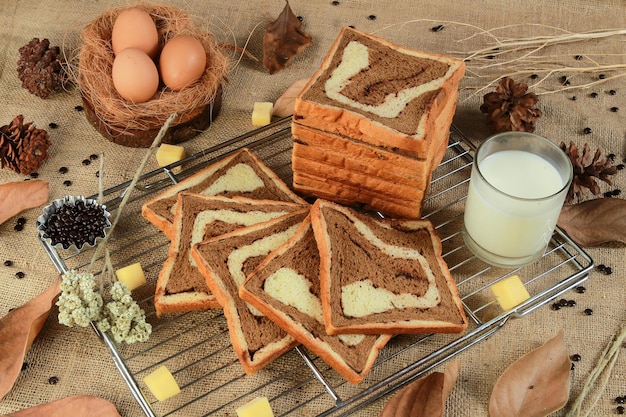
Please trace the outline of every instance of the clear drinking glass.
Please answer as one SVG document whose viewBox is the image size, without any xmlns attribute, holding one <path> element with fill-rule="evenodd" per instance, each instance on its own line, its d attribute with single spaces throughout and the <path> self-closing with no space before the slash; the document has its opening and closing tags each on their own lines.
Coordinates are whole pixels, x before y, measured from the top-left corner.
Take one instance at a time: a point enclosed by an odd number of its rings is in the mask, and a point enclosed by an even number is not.
<svg viewBox="0 0 626 417">
<path fill-rule="evenodd" d="M 535 134 L 524 132 L 503 132 L 490 137 L 479 146 L 475 154 L 464 215 L 463 236 L 466 245 L 479 259 L 496 266 L 515 268 L 528 264 L 542 256 L 550 240 L 573 177 L 572 165 L 566 153 L 549 140 Z"/>
</svg>

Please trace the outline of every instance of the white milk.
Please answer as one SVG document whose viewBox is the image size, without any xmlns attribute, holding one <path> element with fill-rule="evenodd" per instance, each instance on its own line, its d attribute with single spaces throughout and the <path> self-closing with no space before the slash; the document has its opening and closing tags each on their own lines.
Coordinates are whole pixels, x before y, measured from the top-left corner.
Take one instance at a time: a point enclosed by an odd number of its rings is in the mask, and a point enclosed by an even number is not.
<svg viewBox="0 0 626 417">
<path fill-rule="evenodd" d="M 519 258 L 533 255 L 543 250 L 551 238 L 563 201 L 564 195 L 554 198 L 546 198 L 559 192 L 566 185 L 556 168 L 543 158 L 528 152 L 516 150 L 503 150 L 488 156 L 480 163 L 479 168 L 488 184 L 479 177 L 477 170 L 473 169 L 465 211 L 465 230 L 478 245 L 488 252 L 504 257 Z"/>
</svg>

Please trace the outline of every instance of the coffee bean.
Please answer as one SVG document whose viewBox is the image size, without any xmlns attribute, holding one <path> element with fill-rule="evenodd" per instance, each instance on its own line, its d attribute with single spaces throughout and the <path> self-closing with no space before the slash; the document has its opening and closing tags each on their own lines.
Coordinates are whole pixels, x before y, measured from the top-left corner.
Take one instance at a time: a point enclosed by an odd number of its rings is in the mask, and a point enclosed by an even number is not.
<svg viewBox="0 0 626 417">
<path fill-rule="evenodd" d="M 91 154 L 89 157 L 89 159 L 93 160 L 97 160 L 98 159 L 98 155 L 96 154 Z"/>
<path fill-rule="evenodd" d="M 51 122 L 48 126 L 52 129 L 56 129 L 58 127 L 57 123 Z"/>
<path fill-rule="evenodd" d="M 79 112 L 82 112 L 84 109 L 84 107 L 80 105 L 78 105 L 74 107 L 75 110 Z"/>
<path fill-rule="evenodd" d="M 591 308 L 587 308 L 584 310 L 584 314 L 588 316 L 594 315 L 593 314 L 593 310 Z"/>
<path fill-rule="evenodd" d="M 444 29 L 444 25 L 438 25 L 431 28 L 432 33 L 433 32 L 439 32 L 443 30 Z"/>
<path fill-rule="evenodd" d="M 612 112 L 618 112 L 619 110 L 619 108 L 615 106 L 613 107 L 611 107 L 610 110 Z"/>
<path fill-rule="evenodd" d="M 68 180 L 65 180 L 63 183 L 64 186 L 68 187 L 72 185 L 72 181 Z"/>
<path fill-rule="evenodd" d="M 53 376 L 49 378 L 48 383 L 51 385 L 55 385 L 59 382 L 59 378 L 55 376 Z"/>
<path fill-rule="evenodd" d="M 65 174 L 69 171 L 68 168 L 63 166 L 64 167 L 59 168 L 59 173 L 64 174 Z"/>
<path fill-rule="evenodd" d="M 13 265 L 13 261 L 9 260 L 5 260 L 3 264 L 5 265 L 3 266 L 9 267 Z"/>
<path fill-rule="evenodd" d="M 577 293 L 581 294 L 586 292 L 586 287 L 582 286 L 577 286 L 575 289 Z"/>
<path fill-rule="evenodd" d="M 82 161 L 82 165 L 87 166 L 91 164 L 91 160 L 89 159 L 85 159 Z"/>
<path fill-rule="evenodd" d="M 579 354 L 574 354 L 570 356 L 570 359 L 575 362 L 577 362 L 581 360 L 581 355 Z"/>
<path fill-rule="evenodd" d="M 18 271 L 15 275 L 16 278 L 19 279 L 23 279 L 25 277 L 25 273 L 21 271 Z"/>
<path fill-rule="evenodd" d="M 588 127 L 586 127 L 583 129 L 583 133 L 586 134 L 590 134 L 592 133 L 592 129 Z"/>
</svg>

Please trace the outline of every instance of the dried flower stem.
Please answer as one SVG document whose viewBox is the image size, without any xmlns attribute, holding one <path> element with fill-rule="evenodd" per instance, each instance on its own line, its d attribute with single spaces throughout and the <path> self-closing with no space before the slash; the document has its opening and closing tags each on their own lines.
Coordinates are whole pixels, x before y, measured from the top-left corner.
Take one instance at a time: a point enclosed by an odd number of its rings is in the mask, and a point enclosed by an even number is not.
<svg viewBox="0 0 626 417">
<path fill-rule="evenodd" d="M 623 326 L 619 333 L 613 338 L 613 342 L 605 347 L 596 365 L 589 375 L 580 394 L 566 415 L 566 417 L 588 417 L 600 398 L 607 384 L 623 343 L 626 338 L 626 326 Z M 598 379 L 600 379 L 600 383 L 586 410 L 582 411 L 582 404 Z"/>
<path fill-rule="evenodd" d="M 100 255 L 100 253 L 105 247 L 108 240 L 116 226 L 121 216 L 122 212 L 146 165 L 148 161 L 160 144 L 170 125 L 177 116 L 177 113 L 170 115 L 161 128 L 150 147 L 144 156 L 130 184 L 125 191 L 124 195 L 116 211 L 116 215 L 108 234 L 105 237 L 98 245 L 93 255 L 87 271 L 91 271 L 95 262 Z"/>
</svg>

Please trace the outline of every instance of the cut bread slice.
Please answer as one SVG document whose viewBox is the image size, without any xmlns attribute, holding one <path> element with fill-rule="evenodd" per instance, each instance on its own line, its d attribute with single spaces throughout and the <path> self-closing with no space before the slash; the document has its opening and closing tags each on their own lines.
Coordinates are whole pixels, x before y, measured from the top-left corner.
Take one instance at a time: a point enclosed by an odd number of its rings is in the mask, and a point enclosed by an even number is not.
<svg viewBox="0 0 626 417">
<path fill-rule="evenodd" d="M 457 286 L 441 254 L 441 242 L 429 220 L 405 220 L 379 219 L 324 200 L 317 200 L 311 209 L 312 225 L 320 253 L 321 265 L 320 271 L 321 295 L 326 330 L 329 334 L 352 333 L 459 333 L 465 330 L 468 324 Z"/>
<path fill-rule="evenodd" d="M 298 203 L 251 199 L 243 197 L 229 197 L 206 195 L 182 192 L 177 195 L 177 208 L 173 226 L 175 232 L 169 247 L 168 256 L 158 277 L 154 300 L 157 315 L 221 307 L 214 295 L 210 292 L 191 255 L 191 247 L 197 242 L 232 231 L 238 228 L 266 221 L 306 207 Z"/>
<path fill-rule="evenodd" d="M 252 374 L 298 344 L 291 336 L 258 310 L 242 300 L 239 296 L 239 288 L 249 273 L 271 252 L 287 241 L 296 231 L 308 213 L 308 207 L 266 222 L 238 229 L 232 232 L 195 244 L 192 250 L 192 255 L 209 288 L 223 308 L 228 325 L 230 338 L 234 349 L 246 373 Z"/>
<path fill-rule="evenodd" d="M 447 104 L 454 98 L 465 69 L 464 62 L 455 58 L 408 49 L 351 28 L 345 27 L 341 31 L 319 68 L 295 100 L 293 119 L 295 123 L 334 133 L 420 159 L 429 159 L 431 154 L 431 134 L 442 126 L 436 126 L 436 121 L 443 113 L 453 111 Z M 443 118 L 449 118 L 447 113 Z"/>
<path fill-rule="evenodd" d="M 277 323 L 297 340 L 317 355 L 351 383 L 356 384 L 361 382 L 370 371 L 379 352 L 390 339 L 391 335 L 343 335 L 331 336 L 326 333 L 322 311 L 319 274 L 320 259 L 310 219 L 308 216 L 295 234 L 289 241 L 273 252 L 249 275 L 239 290 L 240 296 L 252 304 L 267 316 Z"/>
<path fill-rule="evenodd" d="M 250 150 L 245 147 L 210 165 L 175 185 L 168 188 L 143 204 L 142 209 L 143 216 L 171 239 L 173 234 L 172 224 L 176 209 L 177 194 L 182 191 L 200 194 L 215 195 L 222 195 L 228 197 L 241 196 L 255 199 L 285 201 L 305 204 L 304 200 L 298 196 L 267 166 Z"/>
</svg>

